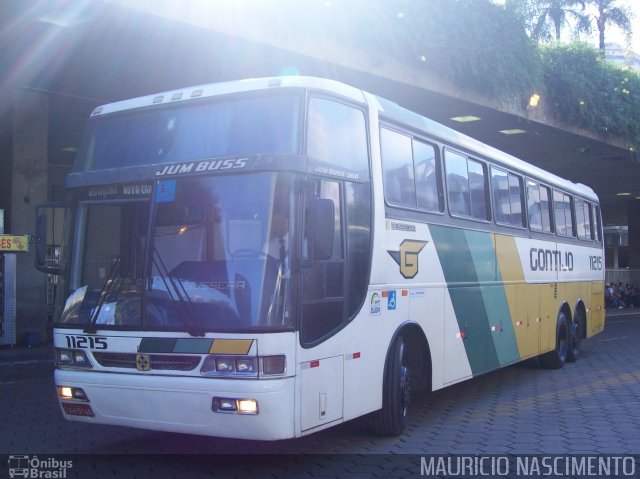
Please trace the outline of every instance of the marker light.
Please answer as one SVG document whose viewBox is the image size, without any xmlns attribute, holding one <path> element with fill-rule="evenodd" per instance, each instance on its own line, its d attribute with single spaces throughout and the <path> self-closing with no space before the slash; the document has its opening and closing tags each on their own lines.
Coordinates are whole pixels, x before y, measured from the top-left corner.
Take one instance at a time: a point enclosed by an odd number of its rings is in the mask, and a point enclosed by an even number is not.
<svg viewBox="0 0 640 479">
<path fill-rule="evenodd" d="M 279 375 L 285 373 L 286 366 L 285 355 L 277 355 L 275 356 L 266 356 L 262 358 L 262 373 L 266 375 Z"/>
</svg>

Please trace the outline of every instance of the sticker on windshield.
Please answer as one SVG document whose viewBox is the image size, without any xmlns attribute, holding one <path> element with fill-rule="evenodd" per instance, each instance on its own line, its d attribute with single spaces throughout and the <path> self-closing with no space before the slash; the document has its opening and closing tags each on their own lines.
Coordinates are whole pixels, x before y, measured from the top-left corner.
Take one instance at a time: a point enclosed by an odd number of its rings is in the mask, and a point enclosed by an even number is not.
<svg viewBox="0 0 640 479">
<path fill-rule="evenodd" d="M 176 180 L 160 180 L 158 184 L 156 195 L 156 200 L 158 203 L 167 202 L 172 202 L 175 200 L 176 188 Z"/>
</svg>

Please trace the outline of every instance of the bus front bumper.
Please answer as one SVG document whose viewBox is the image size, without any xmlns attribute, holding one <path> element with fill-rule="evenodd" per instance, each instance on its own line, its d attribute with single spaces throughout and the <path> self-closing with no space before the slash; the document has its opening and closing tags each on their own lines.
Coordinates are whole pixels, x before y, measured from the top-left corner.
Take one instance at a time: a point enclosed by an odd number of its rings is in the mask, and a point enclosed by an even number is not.
<svg viewBox="0 0 640 479">
<path fill-rule="evenodd" d="M 64 416 L 68 420 L 124 426 L 144 429 L 221 437 L 263 440 L 274 440 L 295 437 L 294 415 L 295 411 L 294 377 L 263 380 L 250 380 L 142 375 L 55 369 L 55 382 L 58 387 L 82 388 L 88 401 L 68 400 L 59 398 Z M 254 399 L 258 404 L 258 414 L 244 414 L 236 412 L 215 412 L 213 404 L 214 398 Z M 89 411 L 93 416 L 85 415 Z"/>
</svg>

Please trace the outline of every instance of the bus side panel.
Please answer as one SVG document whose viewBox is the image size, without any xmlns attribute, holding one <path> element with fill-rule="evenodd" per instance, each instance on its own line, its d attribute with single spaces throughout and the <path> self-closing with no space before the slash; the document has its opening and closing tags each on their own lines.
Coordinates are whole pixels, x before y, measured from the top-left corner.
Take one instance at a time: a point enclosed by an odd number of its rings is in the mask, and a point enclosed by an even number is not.
<svg viewBox="0 0 640 479">
<path fill-rule="evenodd" d="M 496 235 L 470 231 L 465 232 L 478 277 L 489 323 L 489 350 L 494 349 L 498 360 L 498 367 L 519 361 L 519 351 L 511 316 L 506 290 L 503 284 L 501 273 L 498 267 L 496 243 Z"/>
<path fill-rule="evenodd" d="M 388 323 L 391 318 L 395 318 L 394 324 L 396 329 L 404 322 L 410 321 L 420 325 L 427 339 L 431 356 L 432 378 L 432 390 L 441 389 L 444 385 L 471 377 L 472 373 L 466 349 L 451 299 L 435 242 L 428 225 L 421 223 L 411 223 L 388 218 L 385 223 L 386 254 L 374 259 L 386 273 L 383 290 L 378 292 L 379 314 L 384 323 Z M 406 297 L 401 290 L 396 292 L 398 303 L 396 309 L 390 310 L 388 306 L 388 299 L 382 296 L 384 289 L 406 288 Z M 405 301 L 410 304 L 407 314 L 398 316 L 403 310 Z M 370 308 L 377 308 L 371 303 Z"/>
<path fill-rule="evenodd" d="M 511 323 L 517 343 L 518 353 L 520 360 L 539 355 L 540 341 L 540 331 L 539 318 L 540 302 L 538 285 L 527 285 L 524 280 L 523 266 L 513 237 L 504 235 L 495 235 L 496 252 L 499 271 L 499 278 L 504 284 L 505 293 L 507 298 L 511 319 Z"/>
<path fill-rule="evenodd" d="M 445 331 L 445 314 L 449 313 L 450 319 L 446 324 L 455 324 L 452 307 L 449 300 L 445 306 L 445 297 L 448 301 L 448 295 L 445 295 L 445 289 L 441 286 L 425 288 L 413 288 L 409 290 L 410 308 L 410 320 L 419 324 L 424 332 L 429 345 L 431 355 L 432 377 L 432 390 L 441 389 L 446 381 L 445 373 L 449 373 L 455 378 L 470 377 L 471 373 L 464 353 L 464 349 L 459 338 L 455 338 L 458 331 Z M 458 356 L 462 355 L 465 360 L 460 360 L 460 356 L 453 361 L 445 361 L 445 350 L 453 351 Z M 446 338 L 450 336 L 454 338 L 455 343 L 450 349 L 445 347 Z"/>
<path fill-rule="evenodd" d="M 517 361 L 519 356 L 517 342 L 511 319 L 508 297 L 503 285 L 497 281 L 496 245 L 492 233 L 466 231 L 462 229 L 440 226 L 431 226 L 430 228 L 447 284 L 458 327 L 473 374 L 477 375 L 510 363 Z"/>
<path fill-rule="evenodd" d="M 591 284 L 591 303 L 588 309 L 587 318 L 587 325 L 586 334 L 588 338 L 600 332 L 604 329 L 605 317 L 604 290 L 604 281 L 593 281 Z"/>
</svg>

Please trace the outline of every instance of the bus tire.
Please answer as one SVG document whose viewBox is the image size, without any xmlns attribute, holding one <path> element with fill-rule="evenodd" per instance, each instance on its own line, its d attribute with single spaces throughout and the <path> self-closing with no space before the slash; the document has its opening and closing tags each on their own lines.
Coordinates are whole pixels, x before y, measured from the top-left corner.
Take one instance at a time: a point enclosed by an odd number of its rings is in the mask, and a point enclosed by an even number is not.
<svg viewBox="0 0 640 479">
<path fill-rule="evenodd" d="M 383 408 L 376 412 L 374 418 L 374 429 L 377 434 L 383 436 L 399 436 L 403 431 L 407 422 L 409 398 L 409 371 L 407 363 L 407 349 L 403 338 L 400 334 L 395 340 L 386 362 L 383 389 Z"/>
<path fill-rule="evenodd" d="M 563 311 L 560 311 L 558 315 L 556 333 L 556 343 L 554 349 L 542 355 L 542 363 L 545 368 L 550 369 L 558 369 L 562 367 L 566 360 L 569 347 L 569 326 L 565 315 Z"/>
<path fill-rule="evenodd" d="M 576 311 L 575 319 L 571 323 L 569 327 L 569 342 L 566 360 L 568 362 L 575 362 L 578 358 L 581 347 L 581 339 L 583 336 L 585 325 L 582 315 Z"/>
</svg>

